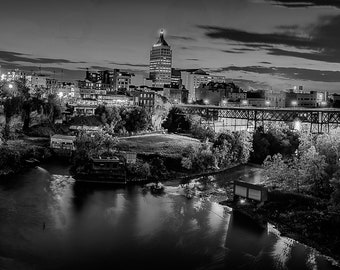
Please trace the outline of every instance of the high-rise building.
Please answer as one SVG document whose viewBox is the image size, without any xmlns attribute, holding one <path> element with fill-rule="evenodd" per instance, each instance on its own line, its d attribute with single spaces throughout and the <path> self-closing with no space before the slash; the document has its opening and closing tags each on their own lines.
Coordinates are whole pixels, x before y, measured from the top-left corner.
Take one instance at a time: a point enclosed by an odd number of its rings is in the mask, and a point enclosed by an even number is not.
<svg viewBox="0 0 340 270">
<path fill-rule="evenodd" d="M 161 29 L 159 40 L 153 46 L 150 52 L 150 78 L 153 82 L 153 86 L 157 87 L 161 87 L 165 84 L 171 84 L 171 77 L 172 57 L 172 53 L 171 48 L 165 40 L 164 37 L 164 33 Z"/>
</svg>

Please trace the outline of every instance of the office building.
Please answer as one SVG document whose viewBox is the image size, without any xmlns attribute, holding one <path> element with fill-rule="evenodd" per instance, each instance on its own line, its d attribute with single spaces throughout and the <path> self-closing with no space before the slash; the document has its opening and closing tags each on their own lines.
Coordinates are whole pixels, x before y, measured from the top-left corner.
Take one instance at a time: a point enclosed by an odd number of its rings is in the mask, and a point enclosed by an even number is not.
<svg viewBox="0 0 340 270">
<path fill-rule="evenodd" d="M 162 29 L 160 32 L 160 36 L 157 42 L 153 46 L 150 52 L 150 78 L 153 82 L 153 86 L 158 87 L 163 87 L 164 84 L 171 84 L 171 77 L 172 57 L 172 53 L 171 48 L 165 40 L 164 37 L 164 33 Z"/>
</svg>

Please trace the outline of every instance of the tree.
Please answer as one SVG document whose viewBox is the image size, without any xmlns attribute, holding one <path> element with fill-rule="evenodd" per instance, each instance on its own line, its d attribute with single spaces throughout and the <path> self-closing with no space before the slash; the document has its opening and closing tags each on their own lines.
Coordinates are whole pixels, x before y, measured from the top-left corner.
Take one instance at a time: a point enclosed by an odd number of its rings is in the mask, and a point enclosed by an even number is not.
<svg viewBox="0 0 340 270">
<path fill-rule="evenodd" d="M 305 189 L 310 191 L 314 194 L 319 196 L 329 189 L 329 181 L 325 170 L 327 165 L 325 156 L 319 154 L 314 146 L 312 146 L 300 156 L 298 164 L 299 164 L 299 172 L 298 177 L 301 177 Z"/>
<path fill-rule="evenodd" d="M 251 161 L 255 163 L 261 164 L 268 155 L 273 155 L 279 153 L 283 155 L 284 157 L 288 157 L 295 153 L 299 145 L 299 140 L 300 134 L 296 132 L 291 130 L 285 125 L 281 125 L 271 124 L 266 131 L 263 127 L 260 127 L 254 132 L 253 137 L 253 151 L 251 155 Z"/>
<path fill-rule="evenodd" d="M 276 189 L 291 190 L 289 191 L 295 190 L 300 191 L 300 180 L 298 173 L 298 166 L 296 166 L 296 160 L 284 160 L 282 154 L 276 154 L 272 156 L 268 156 L 265 160 L 263 164 L 263 177 L 265 185 L 272 188 Z"/>
<path fill-rule="evenodd" d="M 121 112 L 121 117 L 123 121 L 125 124 L 125 129 L 129 132 L 137 132 L 145 130 L 151 125 L 151 118 L 147 111 L 143 108 L 139 107 L 137 107 L 130 109 L 126 109 Z"/>
<path fill-rule="evenodd" d="M 183 111 L 177 107 L 173 107 L 169 112 L 167 117 L 165 121 L 163 122 L 162 127 L 168 130 L 169 132 L 186 131 L 190 130 L 191 124 L 190 118 L 184 115 Z"/>
<path fill-rule="evenodd" d="M 212 153 L 211 145 L 208 143 L 204 143 L 199 146 L 196 146 L 190 145 L 184 149 L 183 153 L 183 157 L 181 161 L 183 168 L 190 169 L 194 170 L 199 172 L 208 170 L 209 169 L 216 168 L 216 158 L 213 152 Z"/>
<path fill-rule="evenodd" d="M 192 135 L 196 138 L 200 139 L 202 141 L 211 140 L 209 141 L 214 141 L 216 134 L 214 130 L 210 127 L 208 125 L 200 124 L 199 122 L 195 122 L 191 124 L 190 131 Z"/>
<path fill-rule="evenodd" d="M 103 105 L 98 106 L 95 110 L 95 115 L 99 117 L 101 122 L 105 125 L 106 123 L 107 125 L 107 118 L 108 112 L 105 106 Z"/>
<path fill-rule="evenodd" d="M 0 136 L 0 140 L 1 142 L 1 139 L 6 146 L 7 142 L 10 138 L 11 132 L 10 133 L 10 128 L 8 123 L 5 123 L 5 124 L 1 131 Z"/>
<path fill-rule="evenodd" d="M 330 183 L 333 189 L 333 191 L 331 194 L 331 200 L 330 198 L 331 208 L 333 208 L 335 210 L 340 211 L 340 168 L 335 174 L 333 178 L 331 179 Z"/>
<path fill-rule="evenodd" d="M 45 102 L 43 106 L 44 114 L 48 116 L 49 122 L 53 124 L 56 118 L 57 119 L 61 114 L 61 109 L 60 105 L 57 101 L 56 96 L 51 94 L 51 95 L 48 96 L 47 101 L 48 102 Z"/>
<path fill-rule="evenodd" d="M 108 116 L 107 116 L 110 127 L 113 130 L 115 130 L 119 122 L 120 123 L 122 121 L 122 117 L 121 117 L 119 108 L 115 107 L 113 107 L 108 110 Z"/>
</svg>

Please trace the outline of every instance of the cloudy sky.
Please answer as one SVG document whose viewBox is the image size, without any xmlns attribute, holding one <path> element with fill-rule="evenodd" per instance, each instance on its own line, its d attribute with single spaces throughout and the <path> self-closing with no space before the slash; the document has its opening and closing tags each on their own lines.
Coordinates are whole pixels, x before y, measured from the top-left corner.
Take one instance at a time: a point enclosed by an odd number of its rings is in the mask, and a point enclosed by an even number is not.
<svg viewBox="0 0 340 270">
<path fill-rule="evenodd" d="M 159 28 L 166 28 L 166 39 L 173 49 L 173 66 L 180 68 L 203 68 L 214 74 L 221 74 L 245 88 L 257 88 L 278 90 L 289 88 L 295 85 L 302 85 L 307 89 L 327 90 L 340 92 L 340 0 L 208 0 L 55 0 L 0 0 L 1 12 L 0 63 L 2 69 L 18 67 L 27 71 L 40 69 L 46 73 L 56 72 L 56 76 L 67 80 L 84 78 L 84 68 L 97 69 L 119 68 L 131 70 L 138 74 L 146 73 L 148 69 L 149 50 L 158 37 Z"/>
</svg>

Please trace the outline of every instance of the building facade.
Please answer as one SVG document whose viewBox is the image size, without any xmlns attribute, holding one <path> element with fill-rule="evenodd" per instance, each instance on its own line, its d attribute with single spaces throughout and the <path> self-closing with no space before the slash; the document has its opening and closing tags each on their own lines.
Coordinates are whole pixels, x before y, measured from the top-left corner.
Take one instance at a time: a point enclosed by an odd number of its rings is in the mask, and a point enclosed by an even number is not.
<svg viewBox="0 0 340 270">
<path fill-rule="evenodd" d="M 183 85 L 189 92 L 188 97 L 189 101 L 194 101 L 198 99 L 200 99 L 195 96 L 195 90 L 202 84 L 206 84 L 213 81 L 213 82 L 224 83 L 225 81 L 225 77 L 223 76 L 214 76 L 210 75 L 201 69 L 190 69 L 188 70 L 181 70 L 181 80 Z"/>
<path fill-rule="evenodd" d="M 322 92 L 314 91 L 310 91 L 309 93 L 305 92 L 299 92 L 297 93 L 293 91 L 285 92 L 286 96 L 285 105 L 287 107 L 303 107 L 310 108 L 323 107 L 327 106 L 327 94 Z"/>
<path fill-rule="evenodd" d="M 153 86 L 157 87 L 161 87 L 165 84 L 171 84 L 171 78 L 172 56 L 172 52 L 171 48 L 165 40 L 164 37 L 164 33 L 161 29 L 159 40 L 153 46 L 150 52 L 150 78 L 153 82 Z"/>
<path fill-rule="evenodd" d="M 171 104 L 178 104 L 187 103 L 188 99 L 188 90 L 187 90 L 183 87 L 180 85 L 176 83 L 173 83 L 169 85 L 164 85 L 163 96 L 167 98 Z"/>
<path fill-rule="evenodd" d="M 269 107 L 276 107 L 281 108 L 285 107 L 286 101 L 286 96 L 285 92 L 280 92 L 266 91 L 265 94 L 266 105 Z"/>
<path fill-rule="evenodd" d="M 221 105 L 225 106 L 229 102 L 238 102 L 242 99 L 246 99 L 246 93 L 244 92 L 238 87 L 232 83 L 217 82 L 211 81 L 206 84 L 202 84 L 195 89 L 195 97 L 196 101 L 201 101 L 207 105 Z"/>
<path fill-rule="evenodd" d="M 142 107 L 148 110 L 153 110 L 155 104 L 155 100 L 156 94 L 154 91 L 150 91 L 146 90 L 145 91 L 137 90 L 133 92 L 133 103 L 134 105 Z"/>
</svg>

